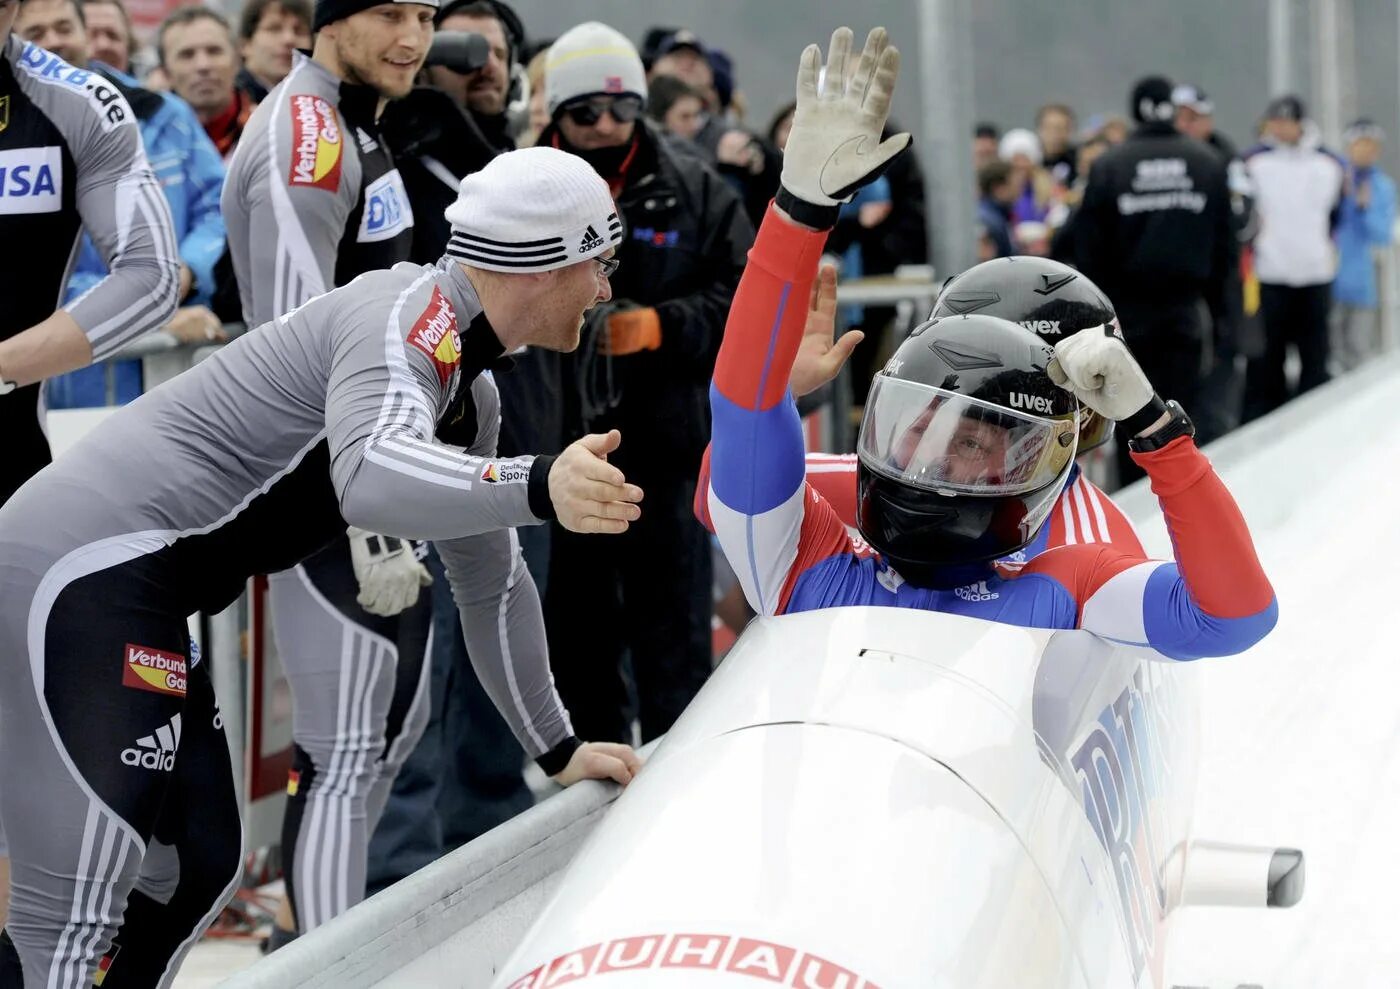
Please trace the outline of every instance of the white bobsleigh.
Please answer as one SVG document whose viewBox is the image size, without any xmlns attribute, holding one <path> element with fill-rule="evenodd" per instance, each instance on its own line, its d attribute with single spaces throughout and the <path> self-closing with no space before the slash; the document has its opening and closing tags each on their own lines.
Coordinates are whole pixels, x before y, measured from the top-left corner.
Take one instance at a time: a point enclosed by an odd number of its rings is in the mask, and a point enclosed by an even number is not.
<svg viewBox="0 0 1400 989">
<path fill-rule="evenodd" d="M 1302 863 L 1299 852 L 1193 843 L 1191 820 L 1197 752 L 1195 685 L 1199 669 L 1105 642 L 1086 633 L 1024 629 L 935 613 L 864 607 L 827 610 L 755 621 L 578 854 L 552 899 L 500 973 L 497 989 L 550 989 L 560 985 L 661 989 L 787 986 L 821 989 L 1108 987 L 1162 985 L 1167 920 L 1173 910 L 1188 903 L 1290 905 L 1301 895 Z"/>
</svg>

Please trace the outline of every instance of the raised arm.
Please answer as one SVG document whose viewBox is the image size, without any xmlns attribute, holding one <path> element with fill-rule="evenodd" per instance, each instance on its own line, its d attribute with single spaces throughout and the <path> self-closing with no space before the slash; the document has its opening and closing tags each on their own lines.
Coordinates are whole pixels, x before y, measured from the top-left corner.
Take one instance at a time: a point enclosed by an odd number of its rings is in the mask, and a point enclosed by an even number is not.
<svg viewBox="0 0 1400 989">
<path fill-rule="evenodd" d="M 1187 659 L 1234 654 L 1248 648 L 1269 632 L 1277 621 L 1277 603 L 1239 508 L 1203 454 L 1196 448 L 1180 410 L 1167 411 L 1120 338 L 1101 327 L 1081 331 L 1057 346 L 1051 373 L 1092 409 L 1119 422 L 1122 433 L 1150 447 L 1179 432 L 1156 449 L 1131 454 L 1149 475 L 1153 492 L 1158 496 L 1172 541 L 1175 563 L 1154 562 L 1112 547 L 1095 550 L 1077 545 L 1044 554 L 1025 569 L 1055 578 L 1071 590 L 1080 606 L 1080 626 L 1108 638 L 1151 648 L 1173 659 Z"/>
</svg>

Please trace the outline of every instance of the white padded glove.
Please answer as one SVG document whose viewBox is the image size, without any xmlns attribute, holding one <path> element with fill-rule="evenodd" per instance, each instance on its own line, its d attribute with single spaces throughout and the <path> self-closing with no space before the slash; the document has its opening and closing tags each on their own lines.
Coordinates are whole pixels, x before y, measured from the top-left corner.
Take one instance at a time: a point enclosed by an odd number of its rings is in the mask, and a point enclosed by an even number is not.
<svg viewBox="0 0 1400 989">
<path fill-rule="evenodd" d="M 910 141 L 909 133 L 894 135 L 882 143 L 880 139 L 887 118 L 899 68 L 899 54 L 882 27 L 871 30 L 853 74 L 851 70 L 853 33 L 842 26 L 831 37 L 823 85 L 819 93 L 818 80 L 822 71 L 820 46 L 810 45 L 802 53 L 797 78 L 797 103 L 785 151 L 781 181 L 783 189 L 802 203 L 834 209 L 840 203 L 850 201 L 858 188 L 876 179 Z M 792 213 L 780 195 L 779 204 Z"/>
<path fill-rule="evenodd" d="M 1120 422 L 1144 410 L 1157 399 L 1152 385 L 1113 326 L 1108 324 L 1081 330 L 1055 345 L 1055 356 L 1047 366 L 1047 373 L 1054 383 L 1073 393 L 1081 403 L 1106 418 Z"/>
<path fill-rule="evenodd" d="M 352 564 L 360 589 L 356 601 L 369 613 L 384 617 L 394 616 L 416 603 L 421 588 L 432 584 L 430 572 L 415 557 L 412 544 L 396 537 L 383 536 L 351 526 L 348 530 Z"/>
</svg>

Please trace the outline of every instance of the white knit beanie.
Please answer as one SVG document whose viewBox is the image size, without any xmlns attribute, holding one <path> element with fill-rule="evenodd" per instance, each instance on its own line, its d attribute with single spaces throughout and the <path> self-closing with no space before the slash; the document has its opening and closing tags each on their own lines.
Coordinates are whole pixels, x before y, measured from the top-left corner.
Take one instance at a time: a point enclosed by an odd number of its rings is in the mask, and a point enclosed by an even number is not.
<svg viewBox="0 0 1400 989">
<path fill-rule="evenodd" d="M 444 213 L 452 229 L 447 254 L 475 267 L 513 273 L 550 271 L 601 255 L 622 240 L 622 226 L 608 185 L 583 158 L 551 147 L 531 147 L 501 154 L 479 171 L 461 180 L 458 198 Z"/>
<path fill-rule="evenodd" d="M 1034 132 L 1023 128 L 1008 130 L 1001 138 L 998 148 L 998 156 L 1002 161 L 1009 162 L 1017 153 L 1024 154 L 1035 165 L 1041 165 L 1043 157 L 1039 139 Z"/>
<path fill-rule="evenodd" d="M 549 49 L 545 65 L 545 86 L 548 111 L 552 117 L 560 105 L 576 98 L 595 94 L 618 95 L 634 95 L 645 101 L 647 93 L 645 70 L 636 49 L 629 39 L 614 29 L 600 22 L 592 21 L 577 25 L 558 38 Z"/>
</svg>

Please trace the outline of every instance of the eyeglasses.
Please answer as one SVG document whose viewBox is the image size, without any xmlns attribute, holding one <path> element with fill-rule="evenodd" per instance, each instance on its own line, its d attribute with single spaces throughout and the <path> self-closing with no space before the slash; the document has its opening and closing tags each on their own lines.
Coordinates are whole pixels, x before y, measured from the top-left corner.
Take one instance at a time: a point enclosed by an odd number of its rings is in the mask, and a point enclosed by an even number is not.
<svg viewBox="0 0 1400 989">
<path fill-rule="evenodd" d="M 610 113 L 615 121 L 624 124 L 634 121 L 641 113 L 643 102 L 638 96 L 621 96 L 612 98 L 588 99 L 567 105 L 563 108 L 563 112 L 576 124 L 582 126 L 591 126 L 597 123 L 605 113 Z"/>
<path fill-rule="evenodd" d="M 600 267 L 600 272 L 605 278 L 609 278 L 613 275 L 620 265 L 620 259 L 613 257 L 600 257 L 592 259 L 599 263 Z"/>
</svg>

